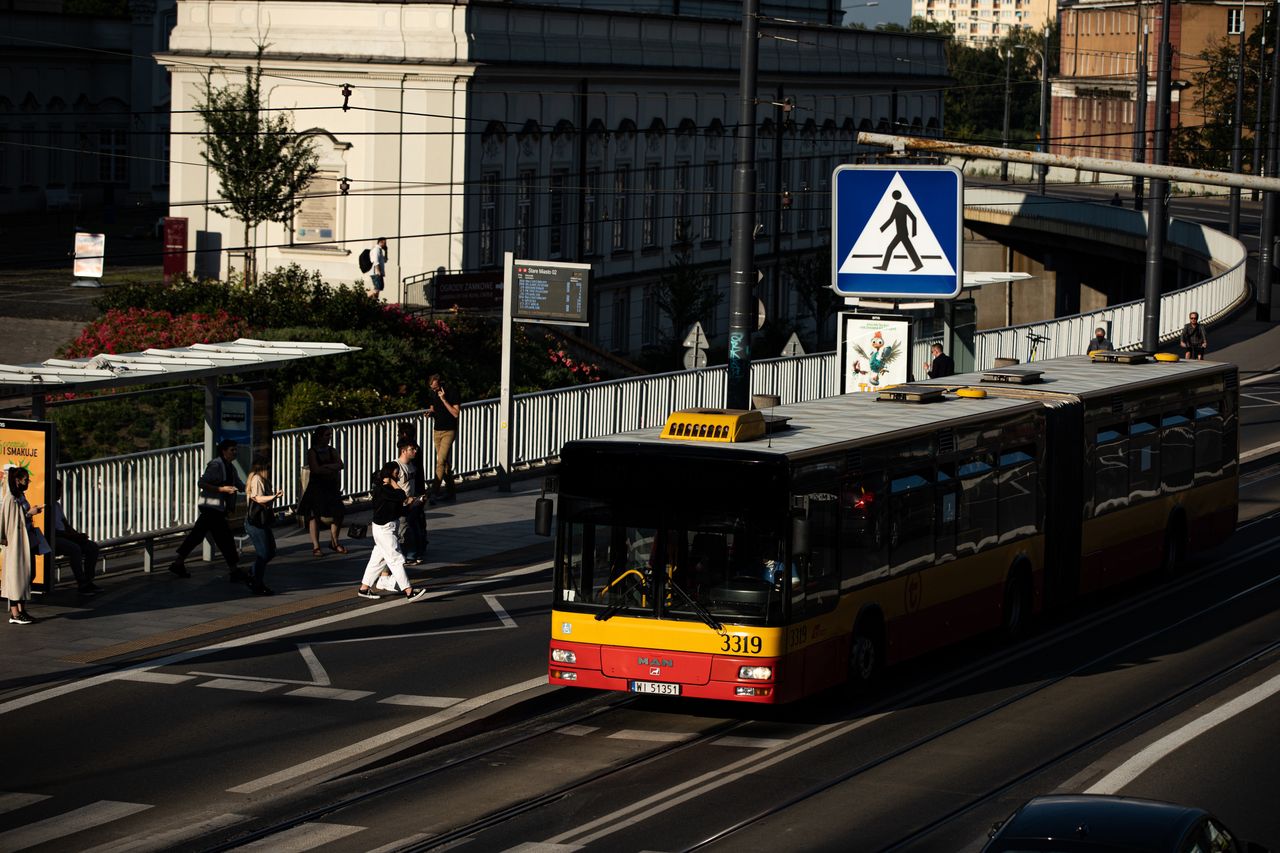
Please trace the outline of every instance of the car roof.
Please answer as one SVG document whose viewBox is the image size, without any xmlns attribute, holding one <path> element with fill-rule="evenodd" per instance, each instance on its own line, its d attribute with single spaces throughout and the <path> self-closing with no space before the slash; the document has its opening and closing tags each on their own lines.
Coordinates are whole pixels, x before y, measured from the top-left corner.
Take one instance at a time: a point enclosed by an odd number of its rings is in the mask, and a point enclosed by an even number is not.
<svg viewBox="0 0 1280 853">
<path fill-rule="evenodd" d="M 1201 809 L 1139 798 L 1079 794 L 1041 796 L 1028 801 L 1002 826 L 996 837 L 1002 842 L 1022 840 L 1055 840 L 1075 842 L 1074 849 L 1098 849 L 1144 851 L 1167 851 L 1176 849 L 1176 844 L 1195 823 L 1208 813 Z"/>
</svg>

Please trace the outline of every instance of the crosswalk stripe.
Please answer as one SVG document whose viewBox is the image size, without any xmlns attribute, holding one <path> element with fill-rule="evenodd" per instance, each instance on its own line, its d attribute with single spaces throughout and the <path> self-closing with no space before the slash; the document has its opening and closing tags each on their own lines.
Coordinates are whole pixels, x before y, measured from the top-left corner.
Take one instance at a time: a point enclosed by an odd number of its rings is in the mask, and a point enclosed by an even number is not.
<svg viewBox="0 0 1280 853">
<path fill-rule="evenodd" d="M 143 670 L 137 670 L 125 673 L 120 676 L 121 680 L 149 683 L 170 684 L 176 684 L 192 680 L 193 676 Z"/>
<path fill-rule="evenodd" d="M 354 701 L 372 695 L 374 691 L 348 690 L 312 685 L 292 690 L 285 695 L 313 698 L 320 698 L 347 701 Z"/>
<path fill-rule="evenodd" d="M 432 837 L 432 833 L 418 833 L 389 843 L 374 849 L 367 851 L 367 853 L 392 853 L 426 840 Z"/>
<path fill-rule="evenodd" d="M 304 823 L 278 834 L 238 847 L 238 851 L 264 850 L 273 853 L 303 853 L 334 842 L 353 834 L 364 830 L 365 827 L 336 824 L 314 823 Z"/>
<path fill-rule="evenodd" d="M 591 734 L 599 730 L 599 727 L 580 725 L 575 724 L 561 727 L 555 730 L 555 732 L 563 735 L 579 737 Z"/>
<path fill-rule="evenodd" d="M 186 846 L 186 842 L 202 837 L 210 833 L 248 820 L 250 816 L 228 813 L 189 823 L 179 828 L 163 832 L 145 831 L 81 851 L 81 853 L 141 853 L 173 849 Z"/>
<path fill-rule="evenodd" d="M 16 828 L 0 834 L 0 850 L 12 853 L 42 844 L 114 821 L 151 808 L 152 805 L 103 800 L 69 812 Z"/>
<path fill-rule="evenodd" d="M 50 796 L 46 795 L 23 793 L 0 793 L 0 814 L 2 814 L 22 808 L 49 798 Z"/>
<path fill-rule="evenodd" d="M 217 678 L 206 682 L 202 682 L 198 686 L 207 688 L 224 689 L 252 692 L 266 692 L 282 686 L 276 682 L 251 681 L 232 678 Z"/>
<path fill-rule="evenodd" d="M 690 739 L 696 735 L 692 733 L 651 731 L 639 730 L 629 730 L 623 729 L 607 736 L 612 739 L 621 739 L 657 742 L 678 742 Z"/>
<path fill-rule="evenodd" d="M 420 707 L 447 708 L 464 700 L 453 697 L 423 696 L 404 694 L 397 694 L 378 701 L 382 704 L 387 704 Z"/>
</svg>

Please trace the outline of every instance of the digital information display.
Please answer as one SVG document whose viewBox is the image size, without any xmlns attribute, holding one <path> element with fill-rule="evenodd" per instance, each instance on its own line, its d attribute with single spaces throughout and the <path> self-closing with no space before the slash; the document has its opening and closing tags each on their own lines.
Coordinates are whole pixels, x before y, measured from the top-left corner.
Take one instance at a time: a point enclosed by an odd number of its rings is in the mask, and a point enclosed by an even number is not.
<svg viewBox="0 0 1280 853">
<path fill-rule="evenodd" d="M 588 326 L 588 296 L 590 265 L 542 261 L 517 260 L 513 261 L 511 280 L 514 286 L 512 319 L 519 322 Z"/>
</svg>

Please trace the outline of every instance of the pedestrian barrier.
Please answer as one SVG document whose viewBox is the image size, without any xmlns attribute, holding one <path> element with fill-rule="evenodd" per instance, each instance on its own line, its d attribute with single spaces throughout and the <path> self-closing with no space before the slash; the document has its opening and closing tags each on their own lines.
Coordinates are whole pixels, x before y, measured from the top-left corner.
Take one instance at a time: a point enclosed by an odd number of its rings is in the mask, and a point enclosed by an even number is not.
<svg viewBox="0 0 1280 853">
<path fill-rule="evenodd" d="M 564 444 L 571 440 L 661 425 L 672 409 L 724 406 L 727 386 L 727 368 L 720 366 L 611 381 L 515 396 L 511 439 L 515 467 L 525 470 L 554 462 Z M 157 536 L 195 522 L 196 482 L 206 463 L 200 444 L 59 465 L 69 515 L 74 526 L 100 542 L 150 544 Z M 1162 297 L 1161 341 L 1177 340 L 1186 315 L 1194 308 L 1209 326 L 1248 299 L 1244 265 L 1247 254 L 1240 242 L 1207 227 L 1175 221 L 1168 243 L 1208 256 L 1221 273 Z M 1094 328 L 1109 321 L 1113 345 L 1120 349 L 1138 349 L 1143 335 L 1143 302 L 1139 300 L 1056 320 L 978 332 L 975 338 L 976 368 L 987 369 L 1000 357 L 1027 360 L 1031 332 L 1048 338 L 1037 351 L 1037 359 L 1083 353 Z M 347 465 L 341 479 L 343 495 L 354 499 L 368 492 L 370 471 L 393 456 L 400 423 L 411 423 L 424 450 L 419 460 L 429 471 L 434 459 L 431 441 L 432 422 L 421 410 L 331 424 L 334 444 Z M 836 353 L 829 353 L 754 361 L 751 374 L 751 393 L 778 395 L 783 405 L 838 394 L 840 368 Z M 458 439 L 454 446 L 454 472 L 466 481 L 495 476 L 498 466 L 498 400 L 463 402 Z M 280 507 L 293 507 L 301 495 L 301 472 L 313 427 L 277 431 L 272 438 L 273 484 L 284 492 Z M 1007 190 L 983 190 L 973 202 L 994 205 L 1018 203 L 1025 195 Z M 1044 219 L 1086 216 L 1097 225 L 1098 205 L 1079 213 L 1070 205 L 1054 205 Z M 929 345 L 941 339 L 929 336 L 913 344 L 913 366 L 929 360 Z"/>
</svg>

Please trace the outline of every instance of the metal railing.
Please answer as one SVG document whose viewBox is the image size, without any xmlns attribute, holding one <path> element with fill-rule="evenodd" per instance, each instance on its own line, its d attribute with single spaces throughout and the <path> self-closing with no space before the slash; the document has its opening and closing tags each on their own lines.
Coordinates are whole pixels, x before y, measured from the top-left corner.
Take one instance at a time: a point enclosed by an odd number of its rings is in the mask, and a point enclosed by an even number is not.
<svg viewBox="0 0 1280 853">
<path fill-rule="evenodd" d="M 513 455 L 518 468 L 554 462 L 564 444 L 571 440 L 660 425 L 674 408 L 724 406 L 727 368 L 718 366 L 517 395 L 513 407 Z M 197 444 L 58 466 L 65 488 L 67 510 L 75 527 L 102 541 L 138 540 L 195 521 L 196 482 L 206 463 Z M 1109 321 L 1114 346 L 1135 349 L 1142 340 L 1142 304 L 1140 300 L 1055 320 L 979 332 L 975 344 L 978 370 L 991 367 L 998 356 L 1028 360 L 1031 332 L 1045 336 L 1036 358 L 1083 353 L 1094 327 Z M 1170 232 L 1170 243 L 1208 254 L 1224 272 L 1162 297 L 1162 341 L 1177 339 L 1188 311 L 1195 308 L 1209 324 L 1248 299 L 1244 248 L 1238 241 L 1206 227 L 1180 222 Z M 371 471 L 394 455 L 399 424 L 411 423 L 424 450 L 419 462 L 430 468 L 432 423 L 421 410 L 331 424 L 334 444 L 346 464 L 341 480 L 343 494 L 349 498 L 367 493 Z M 785 404 L 837 394 L 840 368 L 835 352 L 757 361 L 752 364 L 751 393 L 777 394 Z M 497 399 L 463 403 L 452 468 L 458 476 L 475 479 L 497 474 Z M 279 431 L 272 438 L 273 484 L 284 491 L 281 506 L 294 506 L 300 496 L 302 470 L 312 427 Z M 1010 203 L 1023 194 L 995 189 L 983 193 L 985 203 Z M 913 367 L 927 361 L 933 337 L 913 345 Z"/>
</svg>

